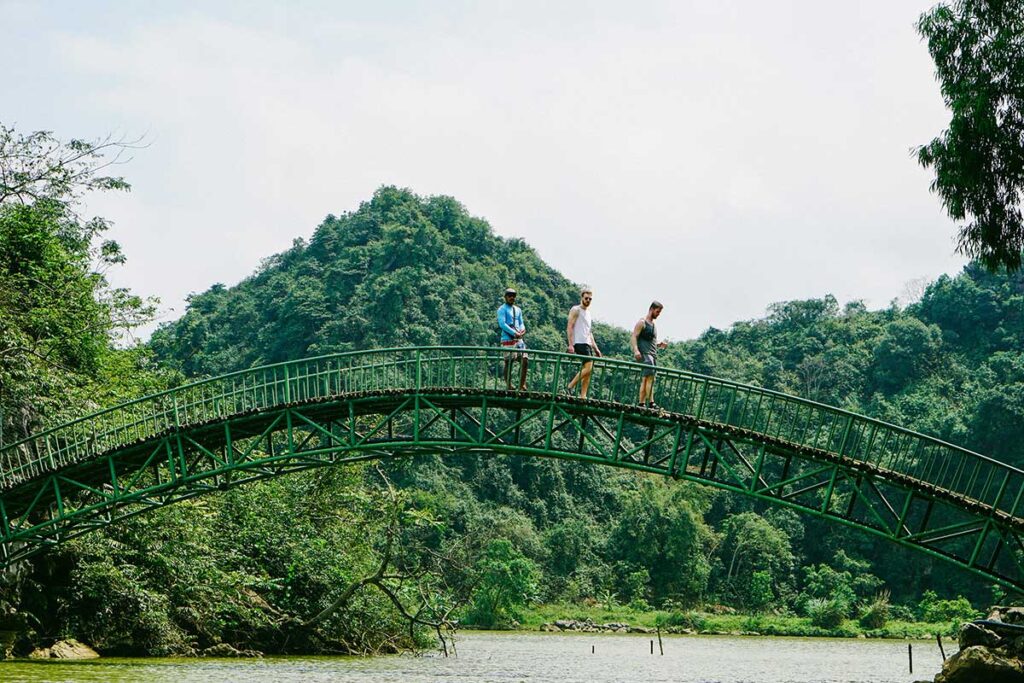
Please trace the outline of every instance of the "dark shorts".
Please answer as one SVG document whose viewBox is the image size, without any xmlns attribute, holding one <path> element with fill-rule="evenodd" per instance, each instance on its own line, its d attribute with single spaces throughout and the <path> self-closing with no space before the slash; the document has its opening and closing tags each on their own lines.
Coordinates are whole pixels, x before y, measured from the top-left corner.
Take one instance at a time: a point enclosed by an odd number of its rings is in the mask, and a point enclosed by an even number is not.
<svg viewBox="0 0 1024 683">
<path fill-rule="evenodd" d="M 655 375 L 656 371 L 656 356 L 648 354 L 644 354 L 641 361 L 645 366 L 642 371 L 642 377 L 651 377 Z"/>
<path fill-rule="evenodd" d="M 583 364 L 591 363 L 594 355 L 592 347 L 588 344 L 582 343 L 577 343 L 573 345 L 575 355 L 577 355 L 589 357 L 583 360 Z"/>
</svg>

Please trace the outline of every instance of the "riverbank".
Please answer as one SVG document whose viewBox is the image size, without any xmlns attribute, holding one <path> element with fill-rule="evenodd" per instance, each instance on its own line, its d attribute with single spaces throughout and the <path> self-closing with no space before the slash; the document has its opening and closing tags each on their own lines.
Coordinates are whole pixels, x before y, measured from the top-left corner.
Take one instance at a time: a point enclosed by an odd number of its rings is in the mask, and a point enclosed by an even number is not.
<svg viewBox="0 0 1024 683">
<path fill-rule="evenodd" d="M 856 620 L 847 619 L 837 628 L 827 629 L 816 626 L 807 617 L 731 613 L 725 614 L 700 611 L 671 612 L 648 610 L 636 610 L 626 607 L 606 608 L 598 606 L 550 604 L 537 606 L 524 613 L 516 630 L 525 631 L 555 630 L 586 631 L 586 627 L 566 628 L 555 626 L 556 622 L 575 622 L 579 624 L 593 624 L 596 631 L 611 632 L 626 630 L 655 632 L 660 627 L 663 633 L 682 633 L 712 635 L 757 635 L 811 637 L 918 639 L 933 639 L 937 635 L 954 638 L 961 625 L 960 621 L 943 622 L 889 621 L 882 627 L 873 629 L 864 628 Z"/>
</svg>

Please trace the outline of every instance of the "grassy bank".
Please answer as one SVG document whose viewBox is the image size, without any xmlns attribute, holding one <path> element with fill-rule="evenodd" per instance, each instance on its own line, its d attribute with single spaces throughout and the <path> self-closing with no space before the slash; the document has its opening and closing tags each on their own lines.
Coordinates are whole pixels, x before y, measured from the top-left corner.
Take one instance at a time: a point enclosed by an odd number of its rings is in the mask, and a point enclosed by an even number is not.
<svg viewBox="0 0 1024 683">
<path fill-rule="evenodd" d="M 579 621 L 589 620 L 596 624 L 626 623 L 632 626 L 655 628 L 660 621 L 664 632 L 691 632 L 707 634 L 735 634 L 816 637 L 847 637 L 931 639 L 938 633 L 945 637 L 955 636 L 960 626 L 960 621 L 935 623 L 892 620 L 878 629 L 866 629 L 855 620 L 847 619 L 836 629 L 826 629 L 813 625 L 809 618 L 793 616 L 734 614 L 715 614 L 699 611 L 674 612 L 644 611 L 623 607 L 609 609 L 599 606 L 549 604 L 537 606 L 524 613 L 519 630 L 536 631 L 544 624 L 567 619 Z"/>
</svg>

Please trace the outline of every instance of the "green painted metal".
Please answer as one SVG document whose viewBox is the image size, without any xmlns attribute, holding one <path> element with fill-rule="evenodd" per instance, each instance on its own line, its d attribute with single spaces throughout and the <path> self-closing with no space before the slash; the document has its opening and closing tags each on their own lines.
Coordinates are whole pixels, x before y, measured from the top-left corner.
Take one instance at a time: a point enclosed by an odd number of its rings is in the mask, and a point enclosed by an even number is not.
<svg viewBox="0 0 1024 683">
<path fill-rule="evenodd" d="M 846 411 L 764 389 L 674 369 L 659 369 L 657 391 L 663 412 L 634 406 L 642 366 L 630 362 L 596 358 L 588 401 L 567 394 L 563 385 L 580 359 L 568 354 L 531 351 L 529 392 L 506 391 L 503 374 L 504 351 L 498 348 L 427 347 L 374 350 L 305 359 L 228 374 L 143 398 L 61 425 L 0 449 L 0 568 L 62 541 L 143 511 L 210 492 L 303 469 L 365 460 L 431 454 L 511 454 L 559 458 L 659 474 L 730 490 L 860 529 L 955 564 L 1017 592 L 1024 592 L 1024 519 L 1015 516 L 1024 491 L 1024 471 L 936 439 Z"/>
</svg>

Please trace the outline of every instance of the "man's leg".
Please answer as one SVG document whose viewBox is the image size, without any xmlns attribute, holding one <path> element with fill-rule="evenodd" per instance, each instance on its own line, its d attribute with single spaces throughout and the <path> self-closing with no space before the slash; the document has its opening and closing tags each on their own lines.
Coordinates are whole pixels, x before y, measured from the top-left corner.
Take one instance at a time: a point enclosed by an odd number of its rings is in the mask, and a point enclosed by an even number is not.
<svg viewBox="0 0 1024 683">
<path fill-rule="evenodd" d="M 588 361 L 583 366 L 579 374 L 581 389 L 580 396 L 585 399 L 588 393 L 593 363 L 592 361 Z"/>
<path fill-rule="evenodd" d="M 650 400 L 651 392 L 651 382 L 652 378 L 648 376 L 643 376 L 641 380 L 638 402 L 642 405 Z"/>
<path fill-rule="evenodd" d="M 504 374 L 508 391 L 512 389 L 511 376 L 511 372 L 512 354 L 507 352 L 504 363 Z"/>
<path fill-rule="evenodd" d="M 526 382 L 528 366 L 528 359 L 524 354 L 521 358 L 520 380 L 520 384 L 519 388 L 521 392 L 526 390 Z"/>
</svg>

